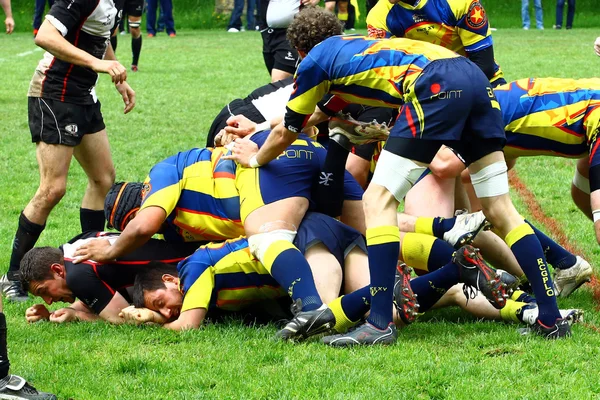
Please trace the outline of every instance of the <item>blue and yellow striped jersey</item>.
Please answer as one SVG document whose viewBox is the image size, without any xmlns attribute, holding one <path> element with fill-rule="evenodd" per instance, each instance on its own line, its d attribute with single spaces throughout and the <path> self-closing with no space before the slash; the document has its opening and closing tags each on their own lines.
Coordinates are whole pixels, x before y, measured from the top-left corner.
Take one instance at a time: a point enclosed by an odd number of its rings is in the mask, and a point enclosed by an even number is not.
<svg viewBox="0 0 600 400">
<path fill-rule="evenodd" d="M 315 106 L 328 92 L 334 96 L 325 106 L 335 113 L 346 105 L 352 103 L 381 107 L 397 108 L 404 103 L 404 96 L 413 86 L 415 81 L 425 67 L 434 60 L 458 57 L 458 54 L 439 46 L 428 43 L 406 39 L 376 39 L 353 35 L 330 37 L 313 48 L 302 61 L 296 73 L 294 90 L 287 105 L 285 125 L 291 131 L 299 132 L 307 122 L 307 116 L 314 112 Z"/>
<path fill-rule="evenodd" d="M 288 295 L 269 273 L 262 264 L 251 255 L 246 238 L 241 238 L 221 242 L 200 247 L 194 254 L 179 263 L 177 268 L 180 281 L 180 289 L 184 296 L 181 312 L 197 308 L 211 309 L 215 307 L 226 310 L 236 311 L 258 301 L 283 297 Z"/>
<path fill-rule="evenodd" d="M 580 158 L 590 153 L 590 165 L 600 163 L 593 159 L 597 148 L 597 138 L 600 127 L 600 79 L 587 79 L 525 78 L 495 88 L 496 97 L 501 107 L 507 139 L 505 153 L 508 158 L 515 158 L 521 156 L 547 155 L 576 158 Z"/>
<path fill-rule="evenodd" d="M 401 1 L 395 4 L 390 4 L 388 0 L 380 0 L 371 10 L 367 17 L 368 36 L 378 38 L 401 37 L 428 42 L 442 46 L 465 56 L 470 52 L 479 51 L 493 45 L 490 27 L 485 10 L 478 0 L 419 0 L 414 6 Z M 502 71 L 496 63 L 494 77 L 490 80 L 493 82 L 503 77 Z"/>
<path fill-rule="evenodd" d="M 154 166 L 144 184 L 142 204 L 140 210 L 153 206 L 162 207 L 167 214 L 165 236 L 166 241 L 182 241 L 191 242 L 200 241 L 223 240 L 243 235 L 244 231 L 240 216 L 240 203 L 239 194 L 235 184 L 236 164 L 232 161 L 222 160 L 221 158 L 228 150 L 224 148 L 196 148 L 172 156 Z"/>
</svg>

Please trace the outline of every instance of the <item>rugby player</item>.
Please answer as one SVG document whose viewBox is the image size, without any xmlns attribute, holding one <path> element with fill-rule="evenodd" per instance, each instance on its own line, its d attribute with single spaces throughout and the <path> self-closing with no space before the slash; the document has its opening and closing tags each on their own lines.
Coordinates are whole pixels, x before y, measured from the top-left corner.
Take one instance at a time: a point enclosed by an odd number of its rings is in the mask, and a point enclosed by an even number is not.
<svg viewBox="0 0 600 400">
<path fill-rule="evenodd" d="M 36 304 L 26 310 L 26 319 L 30 322 L 41 320 L 49 320 L 53 322 L 88 321 L 101 319 L 116 324 L 123 322 L 118 313 L 132 302 L 129 291 L 134 283 L 135 275 L 145 268 L 148 263 L 153 260 L 176 264 L 194 251 L 195 246 L 169 244 L 162 240 L 152 239 L 135 251 L 121 258 L 104 263 L 89 260 L 78 265 L 74 264 L 74 252 L 80 244 L 103 239 L 113 241 L 117 239 L 119 234 L 92 231 L 79 235 L 59 248 L 47 247 L 33 248 L 23 257 L 20 274 L 23 286 L 35 296 L 41 297 L 47 305 L 57 302 L 65 302 L 73 304 L 50 313 L 43 304 Z"/>
<path fill-rule="evenodd" d="M 312 114 L 325 93 L 332 92 L 334 100 L 329 102 L 331 111 L 337 111 L 348 103 L 359 103 L 376 106 L 402 107 L 380 158 L 372 181 L 363 197 L 367 228 L 367 243 L 373 295 L 368 321 L 352 333 L 353 338 L 363 343 L 381 343 L 380 337 L 385 336 L 388 343 L 395 341 L 397 336 L 391 313 L 393 273 L 399 250 L 399 239 L 396 210 L 399 203 L 431 162 L 442 144 L 459 147 L 460 153 L 466 158 L 485 214 L 510 247 L 532 286 L 541 312 L 533 328 L 543 336 L 554 338 L 570 336 L 570 325 L 561 318 L 541 245 L 531 229 L 515 209 L 508 194 L 507 169 L 502 150 L 505 138 L 500 110 L 487 77 L 472 62 L 442 47 L 408 39 L 371 39 L 352 36 L 334 36 L 341 33 L 341 26 L 333 14 L 318 9 L 308 9 L 301 11 L 288 29 L 288 37 L 304 58 L 295 76 L 296 88 L 289 101 L 284 123 L 275 127 L 261 149 L 246 139 L 236 139 L 231 157 L 245 166 L 258 167 L 274 159 L 295 140 L 300 129 L 321 119 L 320 115 Z"/>
<path fill-rule="evenodd" d="M 238 310 L 258 301 L 285 297 L 290 293 L 276 283 L 262 264 L 251 255 L 245 237 L 222 243 L 209 244 L 202 247 L 187 259 L 179 263 L 177 270 L 155 265 L 138 275 L 134 289 L 134 304 L 138 309 L 128 308 L 122 312 L 127 318 L 143 322 L 152 322 L 163 317 L 169 321 L 164 327 L 176 330 L 199 327 L 208 311 L 213 309 Z M 310 263 L 321 297 L 334 312 L 336 331 L 344 331 L 361 319 L 368 310 L 369 293 L 366 248 L 362 235 L 357 231 L 323 214 L 307 213 L 299 229 L 294 242 Z M 458 255 L 449 264 L 450 258 L 446 260 L 446 265 L 424 278 L 416 278 L 425 310 L 430 308 L 452 287 L 459 282 L 466 282 L 472 286 L 480 287 L 492 304 L 504 300 L 501 293 L 494 292 L 494 284 L 484 277 L 496 273 L 479 259 L 468 259 Z M 402 265 L 397 271 L 397 284 L 395 288 L 396 303 L 395 320 L 410 323 L 415 319 L 416 310 L 412 296 L 406 296 L 399 281 L 410 278 L 410 269 Z M 324 331 L 326 327 L 319 326 L 320 330 L 307 329 L 304 324 L 288 324 L 277 336 L 286 339 L 301 340 Z M 479 299 L 468 308 L 480 315 L 498 319 L 499 313 L 496 308 L 481 304 Z M 463 292 L 458 296 L 454 293 L 448 296 L 447 303 L 467 306 Z M 524 303 L 505 311 L 506 316 L 517 311 Z M 339 292 L 352 293 L 338 299 Z M 139 309 L 145 307 L 161 315 Z"/>
<path fill-rule="evenodd" d="M 17 275 L 20 262 L 24 254 L 33 247 L 44 229 L 48 215 L 65 194 L 70 163 L 72 158 L 76 159 L 88 177 L 88 183 L 80 209 L 81 231 L 104 230 L 103 202 L 105 196 L 113 183 L 115 174 L 106 131 L 95 89 L 98 73 L 108 73 L 125 103 L 124 113 L 130 112 L 135 107 L 135 93 L 127 83 L 126 69 L 116 60 L 108 39 L 121 11 L 109 0 L 94 2 L 83 0 L 57 0 L 46 16 L 35 39 L 35 43 L 46 51 L 35 71 L 29 87 L 28 98 L 29 125 L 39 165 L 40 181 L 37 191 L 20 215 L 18 227 L 13 243 L 9 269 L 2 281 L 6 298 L 26 301 L 27 297 L 19 283 Z"/>
<path fill-rule="evenodd" d="M 144 4 L 143 0 L 124 0 L 123 13 L 127 15 L 131 36 L 132 61 L 131 65 L 131 69 L 134 73 L 138 71 L 138 66 L 142 45 L 142 39 L 140 26 L 141 22 Z M 118 41 L 117 42 L 118 29 L 115 29 L 111 37 L 111 44 L 114 52 L 116 53 Z"/>
<path fill-rule="evenodd" d="M 428 42 L 442 46 L 467 57 L 479 67 L 485 73 L 493 87 L 506 83 L 501 70 L 494 60 L 493 42 L 487 14 L 479 0 L 380 0 L 371 10 L 367 17 L 368 36 L 376 38 L 403 37 Z"/>
</svg>

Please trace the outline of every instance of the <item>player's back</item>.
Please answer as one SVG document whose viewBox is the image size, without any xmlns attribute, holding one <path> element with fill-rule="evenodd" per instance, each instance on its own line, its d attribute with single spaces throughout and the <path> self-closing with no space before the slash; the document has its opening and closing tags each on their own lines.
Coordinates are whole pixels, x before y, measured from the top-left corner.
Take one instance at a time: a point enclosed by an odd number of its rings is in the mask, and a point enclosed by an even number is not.
<svg viewBox="0 0 600 400">
<path fill-rule="evenodd" d="M 505 152 L 508 157 L 514 157 L 532 155 L 552 155 L 577 158 L 582 157 L 588 152 L 588 142 L 598 125 L 598 117 L 600 102 L 600 79 L 526 78 L 495 88 L 495 94 L 501 107 L 507 138 Z"/>
</svg>

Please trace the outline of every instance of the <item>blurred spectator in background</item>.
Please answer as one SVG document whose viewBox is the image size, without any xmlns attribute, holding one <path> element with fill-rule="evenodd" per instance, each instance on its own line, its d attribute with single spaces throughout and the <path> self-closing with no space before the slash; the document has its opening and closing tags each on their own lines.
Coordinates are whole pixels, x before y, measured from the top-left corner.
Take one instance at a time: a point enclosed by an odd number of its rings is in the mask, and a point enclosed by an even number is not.
<svg viewBox="0 0 600 400">
<path fill-rule="evenodd" d="M 51 8 L 55 0 L 35 0 L 35 6 L 33 20 L 33 31 L 34 37 L 36 36 L 40 26 L 41 26 L 43 14 L 44 14 L 46 2 L 48 2 L 48 7 Z"/>
<path fill-rule="evenodd" d="M 231 33 L 235 33 L 239 32 L 243 30 L 241 17 L 242 17 L 244 5 L 244 0 L 234 0 L 234 6 L 227 29 L 227 31 Z M 246 28 L 248 30 L 255 30 L 254 11 L 256 7 L 256 0 L 247 0 Z"/>
<path fill-rule="evenodd" d="M 557 0 L 556 11 L 556 21 L 553 27 L 555 29 L 561 29 L 563 20 L 563 11 L 565 3 L 565 0 Z M 575 0 L 567 0 L 567 12 L 566 29 L 571 29 L 573 24 L 574 17 L 575 11 Z"/>
<path fill-rule="evenodd" d="M 173 7 L 172 0 L 160 0 L 160 7 L 164 15 L 165 20 L 164 21 L 167 34 L 171 37 L 175 37 L 176 35 L 173 16 Z M 154 37 L 157 32 L 156 23 L 156 19 L 158 4 L 159 0 L 147 0 L 147 18 L 146 22 L 148 37 Z"/>
<path fill-rule="evenodd" d="M 6 32 L 7 34 L 11 34 L 13 32 L 15 24 L 12 15 L 11 5 L 10 0 L 0 0 L 0 5 L 2 8 L 5 14 L 5 24 Z"/>
<path fill-rule="evenodd" d="M 541 0 L 533 0 L 535 13 L 536 25 L 537 29 L 544 30 L 543 23 L 543 13 Z M 529 5 L 529 0 L 522 0 L 522 7 L 521 11 L 522 17 L 522 25 L 524 30 L 528 30 L 530 28 Z"/>
<path fill-rule="evenodd" d="M 351 4 L 349 0 L 338 0 L 335 7 L 335 13 L 340 21 L 342 22 L 345 31 L 351 30 L 355 30 L 356 14 L 356 10 L 355 6 Z"/>
</svg>

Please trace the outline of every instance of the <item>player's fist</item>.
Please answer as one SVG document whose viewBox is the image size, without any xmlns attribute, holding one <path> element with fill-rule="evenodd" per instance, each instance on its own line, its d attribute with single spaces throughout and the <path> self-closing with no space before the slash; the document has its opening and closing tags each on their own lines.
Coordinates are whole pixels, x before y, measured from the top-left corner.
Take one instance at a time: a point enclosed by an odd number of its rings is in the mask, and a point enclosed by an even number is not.
<svg viewBox="0 0 600 400">
<path fill-rule="evenodd" d="M 162 324 L 166 322 L 166 319 L 160 314 L 156 312 L 146 308 L 136 308 L 132 305 L 121 310 L 119 316 L 125 320 L 136 324 L 151 323 L 157 323 Z"/>
<path fill-rule="evenodd" d="M 37 304 L 33 306 L 28 308 L 25 313 L 26 320 L 31 323 L 43 320 L 48 320 L 50 316 L 49 310 L 42 304 Z"/>
<path fill-rule="evenodd" d="M 598 37 L 595 42 L 594 47 L 594 49 L 597 55 L 600 56 L 600 37 Z"/>
<path fill-rule="evenodd" d="M 120 84 L 126 81 L 127 77 L 127 71 L 122 64 L 115 60 L 98 60 L 92 65 L 92 69 L 96 72 L 101 73 L 106 73 L 110 75 L 112 82 L 116 84 Z"/>
<path fill-rule="evenodd" d="M 75 309 L 69 307 L 63 308 L 56 311 L 49 315 L 49 321 L 57 323 L 62 323 L 69 322 L 77 320 L 77 313 Z"/>
<path fill-rule="evenodd" d="M 224 128 L 227 133 L 236 135 L 242 137 L 252 134 L 256 131 L 257 124 L 246 117 L 242 115 L 236 115 L 228 118 L 226 122 L 228 126 Z"/>
</svg>

